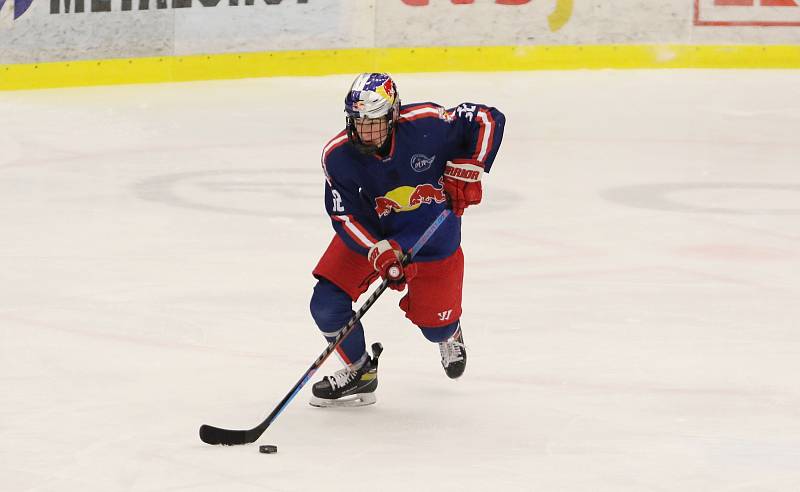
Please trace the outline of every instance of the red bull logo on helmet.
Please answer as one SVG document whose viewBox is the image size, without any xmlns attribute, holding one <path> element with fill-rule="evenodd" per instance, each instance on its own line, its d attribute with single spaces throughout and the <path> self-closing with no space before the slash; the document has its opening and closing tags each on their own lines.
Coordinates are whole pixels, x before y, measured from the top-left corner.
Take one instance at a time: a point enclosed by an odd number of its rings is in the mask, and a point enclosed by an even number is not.
<svg viewBox="0 0 800 492">
<path fill-rule="evenodd" d="M 394 83 L 389 75 L 384 73 L 373 73 L 364 84 L 363 89 L 365 91 L 372 91 L 390 103 L 394 103 L 396 97 L 396 93 Z"/>
<path fill-rule="evenodd" d="M 394 101 L 395 93 L 393 85 L 393 81 L 387 77 L 387 79 L 383 85 L 382 84 L 383 93 L 386 95 L 387 99 L 393 102 Z"/>
<path fill-rule="evenodd" d="M 423 204 L 444 203 L 447 199 L 443 186 L 441 177 L 437 186 L 427 183 L 415 186 L 401 186 L 390 191 L 384 196 L 375 198 L 375 211 L 379 217 L 383 217 L 387 216 L 392 212 L 406 212 L 415 210 Z"/>
</svg>

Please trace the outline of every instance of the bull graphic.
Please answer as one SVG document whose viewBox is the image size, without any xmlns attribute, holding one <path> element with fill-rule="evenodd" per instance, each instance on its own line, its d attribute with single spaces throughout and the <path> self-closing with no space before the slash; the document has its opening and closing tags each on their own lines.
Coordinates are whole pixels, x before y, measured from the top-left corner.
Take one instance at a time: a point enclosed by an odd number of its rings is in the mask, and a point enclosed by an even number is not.
<svg viewBox="0 0 800 492">
<path fill-rule="evenodd" d="M 401 186 L 390 191 L 384 196 L 375 198 L 375 211 L 378 217 L 386 217 L 392 212 L 406 212 L 415 210 L 424 204 L 444 203 L 448 200 L 444 190 L 441 177 L 437 186 L 427 183 L 421 184 L 414 187 L 410 186 Z"/>
</svg>

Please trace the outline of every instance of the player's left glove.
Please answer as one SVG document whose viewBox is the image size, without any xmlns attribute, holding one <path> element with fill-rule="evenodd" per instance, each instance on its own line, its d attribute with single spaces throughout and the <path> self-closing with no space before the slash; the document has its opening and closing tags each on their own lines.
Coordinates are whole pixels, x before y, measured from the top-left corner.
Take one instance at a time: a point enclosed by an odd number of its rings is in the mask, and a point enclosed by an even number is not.
<svg viewBox="0 0 800 492">
<path fill-rule="evenodd" d="M 482 198 L 482 191 L 481 178 L 483 173 L 484 167 L 482 163 L 476 160 L 464 159 L 455 159 L 451 162 L 448 162 L 445 167 L 443 183 L 445 191 L 449 197 L 452 209 L 457 216 L 461 216 L 466 207 L 480 203 Z"/>
<path fill-rule="evenodd" d="M 388 285 L 391 289 L 401 291 L 405 288 L 407 282 L 410 282 L 417 272 L 417 268 L 415 264 L 402 265 L 401 260 L 403 254 L 400 246 L 395 240 L 380 240 L 368 251 L 368 258 L 370 262 L 383 279 L 388 280 Z"/>
</svg>

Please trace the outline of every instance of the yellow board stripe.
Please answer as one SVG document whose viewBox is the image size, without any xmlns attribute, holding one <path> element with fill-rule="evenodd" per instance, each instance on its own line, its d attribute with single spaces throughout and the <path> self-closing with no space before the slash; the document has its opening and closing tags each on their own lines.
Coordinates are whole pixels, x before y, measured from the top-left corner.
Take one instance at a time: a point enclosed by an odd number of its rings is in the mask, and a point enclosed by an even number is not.
<svg viewBox="0 0 800 492">
<path fill-rule="evenodd" d="M 755 69 L 760 68 L 800 68 L 800 45 L 569 45 L 563 46 L 436 47 L 289 51 L 98 60 L 10 65 L 0 65 L 0 90 L 31 89 L 80 86 L 245 78 L 252 77 L 324 75 L 373 71 L 401 72 L 496 71 L 585 69 L 719 68 Z"/>
</svg>

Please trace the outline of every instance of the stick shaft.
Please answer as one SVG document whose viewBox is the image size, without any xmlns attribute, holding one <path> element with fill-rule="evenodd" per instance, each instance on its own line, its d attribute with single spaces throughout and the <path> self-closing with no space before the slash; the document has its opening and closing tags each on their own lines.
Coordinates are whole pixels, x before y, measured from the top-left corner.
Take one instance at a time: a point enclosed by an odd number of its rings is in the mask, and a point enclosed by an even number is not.
<svg viewBox="0 0 800 492">
<path fill-rule="evenodd" d="M 388 287 L 388 283 L 385 279 L 380 285 L 370 296 L 343 328 L 314 362 L 300 379 L 268 417 L 264 429 L 266 429 L 305 385 L 319 368 L 353 330 L 360 320 Z M 427 243 L 430 238 L 444 221 L 451 213 L 450 209 L 445 209 L 426 230 L 404 256 L 402 261 L 404 265 L 408 264 L 422 247 Z"/>
<path fill-rule="evenodd" d="M 200 431 L 201 440 L 206 443 L 231 445 L 255 442 L 271 424 L 283 411 L 326 360 L 352 331 L 364 315 L 388 287 L 388 283 L 385 279 L 340 331 L 334 340 L 330 342 L 326 348 L 262 423 L 249 430 L 229 430 L 206 425 L 201 426 Z M 444 209 L 416 242 L 404 255 L 402 261 L 403 265 L 409 264 L 416 254 L 420 251 L 441 225 L 452 213 L 449 209 Z"/>
</svg>

